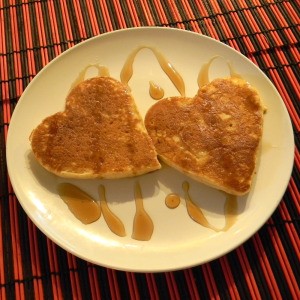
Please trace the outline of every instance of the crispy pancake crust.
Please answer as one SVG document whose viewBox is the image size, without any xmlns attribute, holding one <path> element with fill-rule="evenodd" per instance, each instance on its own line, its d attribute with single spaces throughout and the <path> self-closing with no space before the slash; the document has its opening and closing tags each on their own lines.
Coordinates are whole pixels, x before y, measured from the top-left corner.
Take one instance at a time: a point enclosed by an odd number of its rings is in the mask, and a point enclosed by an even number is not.
<svg viewBox="0 0 300 300">
<path fill-rule="evenodd" d="M 193 98 L 173 97 L 161 100 L 149 109 L 145 118 L 145 125 L 153 141 L 157 151 L 162 160 L 171 166 L 201 182 L 234 195 L 242 195 L 247 193 L 250 188 L 253 174 L 255 169 L 259 145 L 262 135 L 264 109 L 257 92 L 243 80 L 234 78 L 227 79 L 216 79 L 199 90 L 197 95 Z"/>
<path fill-rule="evenodd" d="M 67 98 L 65 110 L 44 119 L 41 124 L 34 129 L 30 137 L 32 151 L 41 165 L 49 171 L 61 177 L 78 178 L 120 178 L 138 175 L 159 169 L 160 165 L 157 159 L 157 154 L 150 137 L 149 137 L 133 100 L 125 85 L 112 78 L 106 77 L 97 77 L 82 82 L 72 89 Z"/>
</svg>

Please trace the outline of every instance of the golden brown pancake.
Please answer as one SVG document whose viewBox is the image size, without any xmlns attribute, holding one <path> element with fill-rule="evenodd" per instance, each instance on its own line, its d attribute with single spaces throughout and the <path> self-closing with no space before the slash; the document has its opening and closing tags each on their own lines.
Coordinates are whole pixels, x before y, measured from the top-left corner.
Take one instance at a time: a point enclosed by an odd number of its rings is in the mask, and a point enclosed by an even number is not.
<svg viewBox="0 0 300 300">
<path fill-rule="evenodd" d="M 78 178 L 120 178 L 143 174 L 160 168 L 156 152 L 151 139 L 148 135 L 133 99 L 126 86 L 113 78 L 105 77 L 96 77 L 82 82 L 72 89 L 66 100 L 65 110 L 48 117 L 31 133 L 30 140 L 33 153 L 42 166 L 51 172 L 61 177 Z"/>
<path fill-rule="evenodd" d="M 201 182 L 234 195 L 243 195 L 249 191 L 256 164 L 259 145 L 262 135 L 264 109 L 260 101 L 259 94 L 242 79 L 232 78 L 228 79 L 216 79 L 200 89 L 194 98 L 174 97 L 163 99 L 150 108 L 145 118 L 145 126 L 153 141 L 157 151 L 162 160 L 171 166 Z"/>
</svg>

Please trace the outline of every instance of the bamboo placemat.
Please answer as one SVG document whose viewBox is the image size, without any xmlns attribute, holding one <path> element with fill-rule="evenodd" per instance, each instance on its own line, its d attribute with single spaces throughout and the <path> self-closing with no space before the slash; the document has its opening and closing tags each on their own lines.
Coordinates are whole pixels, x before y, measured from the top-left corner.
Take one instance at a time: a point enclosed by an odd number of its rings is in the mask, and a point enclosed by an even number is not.
<svg viewBox="0 0 300 300">
<path fill-rule="evenodd" d="M 224 0 L 198 0 L 141 0 L 137 1 L 99 0 L 22 0 L 0 0 L 0 97 L 1 101 L 0 118 L 0 161 L 1 165 L 0 196 L 0 299 L 149 299 L 282 299 L 300 299 L 299 284 L 300 273 L 299 262 L 299 226 L 300 196 L 299 192 L 300 178 L 299 132 L 300 126 L 299 84 L 300 70 L 299 37 L 300 4 L 298 0 Z M 56 245 L 40 232 L 27 217 L 16 199 L 7 174 L 6 165 L 5 142 L 11 115 L 18 100 L 25 88 L 33 78 L 45 65 L 62 52 L 80 42 L 97 35 L 119 29 L 140 26 L 168 26 L 197 32 L 214 38 L 238 50 L 260 67 L 275 85 L 283 99 L 292 120 L 295 137 L 295 164 L 290 182 L 279 206 L 265 225 L 250 239 L 241 246 L 221 258 L 200 266 L 174 272 L 149 274 L 118 271 L 91 264 L 73 256 Z"/>
</svg>

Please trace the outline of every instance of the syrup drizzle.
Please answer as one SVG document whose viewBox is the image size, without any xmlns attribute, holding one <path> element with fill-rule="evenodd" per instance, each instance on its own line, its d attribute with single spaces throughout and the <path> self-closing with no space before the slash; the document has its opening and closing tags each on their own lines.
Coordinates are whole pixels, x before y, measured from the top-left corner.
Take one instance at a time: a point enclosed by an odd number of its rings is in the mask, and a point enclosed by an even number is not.
<svg viewBox="0 0 300 300">
<path fill-rule="evenodd" d="M 136 212 L 134 217 L 133 226 L 132 238 L 138 240 L 142 241 L 146 241 L 150 240 L 153 233 L 154 227 L 153 221 L 145 210 L 143 204 L 143 199 L 141 189 L 139 183 L 136 183 L 135 188 L 135 196 Z"/>
<path fill-rule="evenodd" d="M 209 61 L 203 64 L 199 72 L 197 80 L 198 86 L 200 88 L 210 82 L 209 75 L 209 70 L 211 66 L 215 59 L 222 57 L 217 55 L 217 56 L 212 57 Z M 232 78 L 242 78 L 242 76 L 236 72 L 231 63 L 229 62 L 231 61 L 227 61 L 227 65 L 229 70 L 230 76 Z"/>
<path fill-rule="evenodd" d="M 86 193 L 74 185 L 67 183 L 63 183 L 58 186 L 58 192 L 63 201 L 66 203 L 69 209 L 77 219 L 78 219 L 84 224 L 89 224 L 94 222 L 100 218 L 101 214 L 101 209 L 98 203 L 91 197 Z"/>
<path fill-rule="evenodd" d="M 105 188 L 103 185 L 100 185 L 98 189 L 99 194 L 100 198 L 100 203 L 103 215 L 106 222 L 110 230 L 117 235 L 121 237 L 127 236 L 126 235 L 126 233 L 125 228 L 121 220 L 112 212 L 108 206 L 106 197 Z"/>
<path fill-rule="evenodd" d="M 108 68 L 104 66 L 100 66 L 95 64 L 96 65 L 90 65 L 86 66 L 83 70 L 80 71 L 77 77 L 73 83 L 72 82 L 71 89 L 72 89 L 77 85 L 85 80 L 86 73 L 88 69 L 92 68 L 96 68 L 98 72 L 98 76 L 105 77 L 109 77 L 110 75 Z"/>
<path fill-rule="evenodd" d="M 121 82 L 127 85 L 133 74 L 133 65 L 135 58 L 139 51 L 143 49 L 148 49 L 152 51 L 152 52 L 155 56 L 162 69 L 169 78 L 176 88 L 180 94 L 181 96 L 185 96 L 185 85 L 183 80 L 179 73 L 178 73 L 174 67 L 156 48 L 148 46 L 141 46 L 137 48 L 130 54 L 125 62 L 120 74 L 120 76 Z"/>
<path fill-rule="evenodd" d="M 226 194 L 226 200 L 224 205 L 225 223 L 224 227 L 220 229 L 210 224 L 204 215 L 200 207 L 196 206 L 189 193 L 189 183 L 185 181 L 182 185 L 183 191 L 184 189 L 186 203 L 187 211 L 189 215 L 194 221 L 207 228 L 214 230 L 215 232 L 226 231 L 235 223 L 237 216 L 238 208 L 237 197 L 233 195 Z"/>
</svg>

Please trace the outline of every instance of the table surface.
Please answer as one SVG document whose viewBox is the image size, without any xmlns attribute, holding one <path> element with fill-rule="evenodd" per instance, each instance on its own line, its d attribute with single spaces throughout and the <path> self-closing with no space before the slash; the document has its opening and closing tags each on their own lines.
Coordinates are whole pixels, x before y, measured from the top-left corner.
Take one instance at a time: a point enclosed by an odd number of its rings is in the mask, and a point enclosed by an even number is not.
<svg viewBox="0 0 300 300">
<path fill-rule="evenodd" d="M 0 0 L 0 97 L 1 101 L 0 118 L 0 160 L 1 164 L 0 189 L 0 299 L 135 299 L 219 299 L 300 299 L 299 284 L 300 273 L 299 262 L 299 192 L 300 178 L 299 131 L 300 127 L 299 114 L 299 92 L 300 70 L 299 37 L 300 4 L 299 0 L 203 0 L 155 0 L 151 1 L 85 0 L 39 0 Z M 178 271 L 155 273 L 136 273 L 119 271 L 92 264 L 74 256 L 53 243 L 33 224 L 22 209 L 14 193 L 7 175 L 5 145 L 11 115 L 24 89 L 41 69 L 54 58 L 67 49 L 93 36 L 120 29 L 141 26 L 164 26 L 183 29 L 209 36 L 230 46 L 245 55 L 265 73 L 277 88 L 292 120 L 295 139 L 295 161 L 291 179 L 281 202 L 266 224 L 249 240 L 223 257 L 202 265 Z"/>
</svg>

